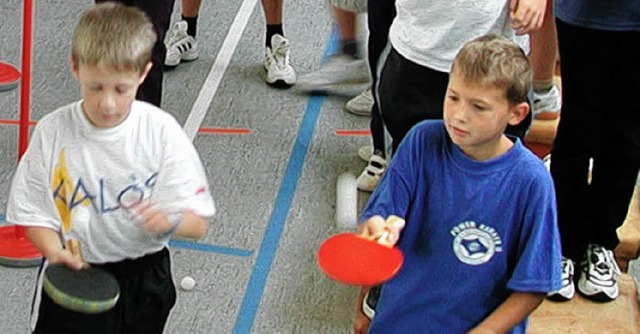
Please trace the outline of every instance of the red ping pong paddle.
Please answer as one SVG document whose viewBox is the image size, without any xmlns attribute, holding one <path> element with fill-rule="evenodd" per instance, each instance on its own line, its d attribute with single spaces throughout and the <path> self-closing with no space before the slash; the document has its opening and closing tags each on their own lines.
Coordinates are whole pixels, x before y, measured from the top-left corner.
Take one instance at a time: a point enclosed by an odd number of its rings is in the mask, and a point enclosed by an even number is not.
<svg viewBox="0 0 640 334">
<path fill-rule="evenodd" d="M 318 251 L 318 263 L 320 268 L 329 278 L 345 284 L 363 286 L 372 286 L 380 284 L 392 278 L 401 268 L 403 261 L 403 253 L 396 248 L 383 245 L 374 240 L 370 240 L 353 233 L 340 233 L 325 240 Z M 387 237 L 383 235 L 382 239 Z"/>
</svg>

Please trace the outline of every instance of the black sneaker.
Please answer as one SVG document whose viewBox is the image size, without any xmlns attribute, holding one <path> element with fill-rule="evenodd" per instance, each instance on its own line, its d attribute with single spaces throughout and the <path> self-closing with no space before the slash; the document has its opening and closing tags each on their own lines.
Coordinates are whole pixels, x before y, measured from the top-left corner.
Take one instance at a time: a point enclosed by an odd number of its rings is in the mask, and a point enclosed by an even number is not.
<svg viewBox="0 0 640 334">
<path fill-rule="evenodd" d="M 619 294 L 618 280 L 620 275 L 620 270 L 615 260 L 612 252 L 599 245 L 590 243 L 581 264 L 581 275 L 578 284 L 578 290 L 585 298 L 599 302 L 607 302 L 616 299 Z"/>
<path fill-rule="evenodd" d="M 380 293 L 382 286 L 378 285 L 371 288 L 365 296 L 363 300 L 363 304 L 362 308 L 365 315 L 371 319 L 375 316 L 375 311 L 379 297 L 380 297 Z"/>
</svg>

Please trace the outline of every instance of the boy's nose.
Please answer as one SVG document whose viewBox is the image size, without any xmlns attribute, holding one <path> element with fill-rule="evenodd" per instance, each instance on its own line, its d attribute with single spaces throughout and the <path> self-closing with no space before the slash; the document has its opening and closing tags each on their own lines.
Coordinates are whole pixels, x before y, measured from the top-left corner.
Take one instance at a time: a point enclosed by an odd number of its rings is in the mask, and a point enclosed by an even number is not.
<svg viewBox="0 0 640 334">
<path fill-rule="evenodd" d="M 112 109 L 115 105 L 115 99 L 113 95 L 111 94 L 106 93 L 102 95 L 99 102 L 102 109 Z"/>
</svg>

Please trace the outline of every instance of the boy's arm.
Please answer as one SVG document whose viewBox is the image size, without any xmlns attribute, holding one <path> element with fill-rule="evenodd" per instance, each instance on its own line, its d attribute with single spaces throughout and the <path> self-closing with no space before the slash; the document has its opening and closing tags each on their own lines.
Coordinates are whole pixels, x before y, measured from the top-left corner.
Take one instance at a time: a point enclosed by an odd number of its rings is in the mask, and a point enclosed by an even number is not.
<svg viewBox="0 0 640 334">
<path fill-rule="evenodd" d="M 29 239 L 34 245 L 50 263 L 59 263 L 64 264 L 71 268 L 79 270 L 84 266 L 83 262 L 75 256 L 68 250 L 63 247 L 59 234 L 53 229 L 42 227 L 25 227 L 25 233 Z"/>
<path fill-rule="evenodd" d="M 196 214 L 190 211 L 183 211 L 182 214 L 182 222 L 178 225 L 175 236 L 178 238 L 187 239 L 197 240 L 202 238 L 205 234 L 207 229 L 207 223 L 203 218 Z"/>
<path fill-rule="evenodd" d="M 172 235 L 178 238 L 196 240 L 201 238 L 205 235 L 207 228 L 207 223 L 201 216 L 189 210 L 184 210 L 179 212 L 171 213 L 161 209 L 150 203 L 135 208 L 136 214 L 140 215 L 140 225 L 147 233 L 164 237 Z"/>
<path fill-rule="evenodd" d="M 495 310 L 476 327 L 469 331 L 469 334 L 485 334 L 506 333 L 516 325 L 521 322 L 535 310 L 544 300 L 545 294 L 541 293 L 514 292 Z"/>
</svg>

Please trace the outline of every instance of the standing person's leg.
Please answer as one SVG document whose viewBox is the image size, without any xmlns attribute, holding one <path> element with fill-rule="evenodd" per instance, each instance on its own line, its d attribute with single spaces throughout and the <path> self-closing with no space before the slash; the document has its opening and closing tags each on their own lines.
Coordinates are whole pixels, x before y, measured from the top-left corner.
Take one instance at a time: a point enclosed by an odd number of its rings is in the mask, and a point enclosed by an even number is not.
<svg viewBox="0 0 640 334">
<path fill-rule="evenodd" d="M 283 24 L 282 25 L 283 9 L 283 0 L 261 0 L 263 11 L 265 16 L 265 20 L 267 27 L 266 44 L 267 48 L 271 46 L 271 37 L 276 34 L 278 34 L 284 37 Z"/>
<path fill-rule="evenodd" d="M 197 25 L 200 6 L 202 0 L 182 0 L 181 20 L 175 23 L 168 35 L 166 43 L 167 54 L 164 63 L 167 68 L 172 68 L 177 66 L 183 61 L 193 61 L 199 57 L 198 42 L 196 38 L 197 32 Z"/>
<path fill-rule="evenodd" d="M 396 15 L 395 6 L 395 0 L 368 0 L 367 4 L 369 37 L 368 40 L 368 63 L 371 76 L 371 88 L 373 103 L 371 110 L 371 115 L 370 128 L 372 137 L 373 153 L 369 158 L 368 164 L 358 178 L 358 189 L 365 191 L 373 191 L 386 167 L 382 162 L 385 161 L 385 153 L 386 149 L 385 140 L 385 132 L 381 114 L 379 110 L 379 98 L 377 93 L 378 75 L 378 67 L 381 55 L 388 42 L 388 36 L 391 25 Z"/>
<path fill-rule="evenodd" d="M 340 39 L 340 50 L 332 55 L 318 70 L 300 76 L 296 87 L 299 92 L 321 92 L 342 95 L 352 95 L 368 85 L 370 78 L 369 71 L 365 60 L 361 59 L 357 40 L 356 23 L 358 11 L 365 11 L 366 7 L 363 0 L 329 0 L 329 5 L 338 28 Z"/>
<path fill-rule="evenodd" d="M 266 22 L 266 35 L 265 44 L 266 48 L 264 65 L 267 72 L 266 79 L 267 84 L 281 88 L 287 88 L 295 84 L 297 79 L 296 74 L 293 68 L 290 64 L 290 42 L 284 37 L 283 22 L 283 0 L 261 0 Z"/>
<path fill-rule="evenodd" d="M 535 119 L 556 119 L 559 114 L 561 106 L 561 98 L 559 89 L 554 83 L 554 78 L 557 56 L 557 35 L 554 15 L 553 10 L 554 0 L 548 0 L 544 20 L 540 29 L 529 33 L 531 50 L 529 57 L 531 61 L 533 70 L 533 99 L 532 112 Z"/>
<path fill-rule="evenodd" d="M 560 55 L 562 60 L 563 98 L 562 114 L 552 152 L 551 171 L 555 184 L 558 207 L 558 221 L 564 255 L 576 262 L 587 260 L 581 270 L 578 290 L 591 299 L 606 301 L 616 298 L 619 292 L 617 286 L 618 270 L 611 251 L 618 243 L 616 228 L 622 224 L 627 211 L 640 161 L 640 113 L 634 98 L 639 86 L 640 78 L 637 62 L 640 53 L 635 49 L 638 33 L 608 32 L 577 27 L 558 20 L 557 24 Z M 593 157 L 592 181 L 588 182 L 589 161 Z"/>
<path fill-rule="evenodd" d="M 396 15 L 395 6 L 395 0 L 368 0 L 368 26 L 369 30 L 368 49 L 368 59 L 372 80 L 372 87 L 375 88 L 377 81 L 377 68 L 379 59 L 381 54 L 388 42 L 388 36 L 391 25 Z M 384 154 L 385 149 L 384 130 L 382 119 L 378 108 L 379 102 L 378 98 L 374 95 L 374 103 L 372 109 L 370 127 L 374 150 Z"/>
<path fill-rule="evenodd" d="M 188 28 L 187 32 L 189 36 L 196 37 L 197 31 L 197 21 L 202 0 L 181 0 L 182 6 L 181 17 L 186 23 L 187 21 Z"/>
<path fill-rule="evenodd" d="M 163 66 L 166 55 L 166 47 L 164 43 L 165 35 L 169 27 L 171 15 L 173 10 L 175 0 L 134 0 L 133 5 L 139 8 L 149 15 L 157 34 L 158 38 L 152 52 L 152 60 L 153 66 L 144 82 L 140 87 L 137 95 L 137 99 L 151 103 L 159 107 L 161 106 L 163 79 Z"/>
<path fill-rule="evenodd" d="M 595 50 L 582 53 L 586 45 L 591 43 L 577 28 L 557 20 L 558 39 L 560 55 L 563 60 L 563 96 L 562 115 L 552 149 L 551 172 L 555 185 L 558 208 L 558 221 L 561 237 L 563 255 L 578 264 L 594 231 L 593 215 L 590 211 L 593 204 L 590 199 L 588 178 L 589 162 L 601 137 L 599 112 L 588 104 L 589 97 L 584 95 L 593 81 L 593 77 L 582 72 L 586 65 L 590 69 Z"/>
<path fill-rule="evenodd" d="M 124 0 L 119 2 L 130 6 L 134 6 L 140 9 L 148 15 L 154 26 L 158 38 L 152 52 L 152 61 L 153 65 L 147 77 L 138 90 L 136 98 L 139 100 L 148 102 L 159 107 L 161 106 L 163 78 L 163 65 L 166 54 L 166 48 L 163 41 L 166 33 L 169 27 L 170 19 L 175 0 Z M 95 0 L 95 3 L 100 3 L 113 0 Z"/>
<path fill-rule="evenodd" d="M 613 250 L 619 242 L 616 230 L 624 223 L 637 178 L 637 172 L 640 167 L 640 108 L 636 95 L 640 90 L 640 49 L 637 44 L 640 39 L 640 32 L 636 31 L 619 32 L 605 31 L 596 31 L 597 35 L 589 40 L 600 39 L 606 47 L 596 54 L 601 61 L 583 70 L 584 74 L 594 66 L 598 66 L 601 73 L 598 77 L 607 85 L 596 85 L 592 90 L 602 91 L 601 97 L 597 102 L 599 107 L 604 113 L 603 137 L 596 150 L 590 187 L 590 193 L 594 207 L 594 216 L 596 220 L 595 231 L 591 241 L 604 247 L 609 250 Z"/>
</svg>

